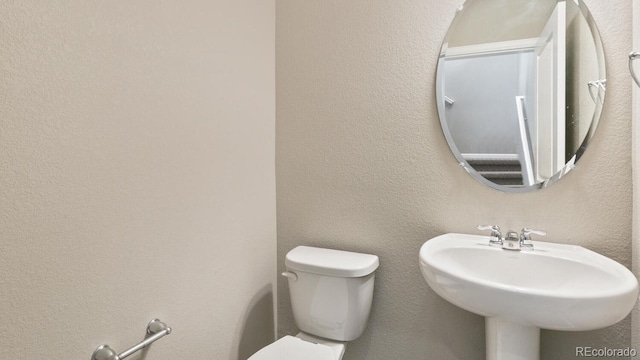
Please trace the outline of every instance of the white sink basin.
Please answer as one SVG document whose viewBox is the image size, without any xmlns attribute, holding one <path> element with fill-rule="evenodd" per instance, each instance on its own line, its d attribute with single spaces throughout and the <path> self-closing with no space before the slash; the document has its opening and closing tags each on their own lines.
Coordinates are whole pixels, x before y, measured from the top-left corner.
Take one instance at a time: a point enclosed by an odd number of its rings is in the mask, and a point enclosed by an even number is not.
<svg viewBox="0 0 640 360">
<path fill-rule="evenodd" d="M 634 275 L 624 266 L 602 255 L 579 246 L 534 241 L 534 251 L 511 251 L 489 246 L 488 236 L 457 234 L 444 234 L 428 241 L 421 247 L 419 255 L 422 273 L 430 287 L 443 298 L 457 306 L 487 318 L 487 355 L 487 359 L 534 359 L 538 357 L 505 357 L 498 354 L 489 355 L 496 347 L 495 341 L 504 342 L 504 332 L 516 333 L 514 341 L 521 342 L 523 336 L 539 337 L 539 328 L 558 330 L 593 330 L 614 324 L 627 316 L 638 298 L 638 283 Z M 536 337 L 535 341 L 536 351 L 538 346 Z"/>
</svg>

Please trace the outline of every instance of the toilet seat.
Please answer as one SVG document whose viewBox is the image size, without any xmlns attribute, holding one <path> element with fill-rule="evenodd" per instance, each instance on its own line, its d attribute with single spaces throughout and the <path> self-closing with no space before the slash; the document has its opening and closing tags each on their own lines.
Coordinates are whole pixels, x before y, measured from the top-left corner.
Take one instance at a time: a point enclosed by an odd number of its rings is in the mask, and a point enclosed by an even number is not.
<svg viewBox="0 0 640 360">
<path fill-rule="evenodd" d="M 247 359 L 250 360 L 331 360 L 335 360 L 336 356 L 331 347 L 326 345 L 313 343 L 299 338 L 288 335 L 263 348 Z"/>
</svg>

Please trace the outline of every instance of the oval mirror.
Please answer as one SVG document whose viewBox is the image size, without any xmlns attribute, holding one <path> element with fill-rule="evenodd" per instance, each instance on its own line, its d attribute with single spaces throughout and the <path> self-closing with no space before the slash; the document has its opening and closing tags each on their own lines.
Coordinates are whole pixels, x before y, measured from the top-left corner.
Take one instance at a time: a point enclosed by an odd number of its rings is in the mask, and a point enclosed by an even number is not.
<svg viewBox="0 0 640 360">
<path fill-rule="evenodd" d="M 444 40 L 438 63 L 436 85 L 438 110 L 443 131 L 452 151 L 461 165 L 479 181 L 495 189 L 510 192 L 532 191 L 552 184 L 572 169 L 583 153 L 594 133 L 602 110 L 606 89 L 605 65 L 601 40 L 594 22 L 586 6 L 580 0 L 467 0 L 458 10 Z"/>
</svg>

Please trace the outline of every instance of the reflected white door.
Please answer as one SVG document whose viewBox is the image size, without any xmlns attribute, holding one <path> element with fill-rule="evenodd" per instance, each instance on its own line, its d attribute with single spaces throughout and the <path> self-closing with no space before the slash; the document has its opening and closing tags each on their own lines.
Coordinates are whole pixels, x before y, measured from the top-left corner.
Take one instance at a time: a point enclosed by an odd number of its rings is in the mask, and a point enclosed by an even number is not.
<svg viewBox="0 0 640 360">
<path fill-rule="evenodd" d="M 551 177 L 565 165 L 565 135 L 566 131 L 565 116 L 566 46 L 566 5 L 564 1 L 559 1 L 554 11 L 543 30 L 536 47 L 537 63 L 537 112 L 538 120 L 537 139 L 533 140 L 536 163 L 535 169 L 537 181 L 543 181 Z"/>
</svg>

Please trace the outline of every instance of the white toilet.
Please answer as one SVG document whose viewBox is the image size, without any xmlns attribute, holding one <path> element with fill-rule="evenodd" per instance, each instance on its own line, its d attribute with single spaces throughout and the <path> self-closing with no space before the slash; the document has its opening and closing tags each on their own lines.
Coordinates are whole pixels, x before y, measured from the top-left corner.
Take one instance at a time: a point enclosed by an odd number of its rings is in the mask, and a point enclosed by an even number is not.
<svg viewBox="0 0 640 360">
<path fill-rule="evenodd" d="M 362 334 L 366 326 L 372 303 L 374 283 L 374 272 L 379 264 L 378 256 L 373 255 L 304 246 L 299 246 L 287 253 L 285 263 L 287 271 L 282 274 L 288 278 L 290 298 L 295 322 L 301 332 L 295 336 L 286 336 L 263 348 L 250 357 L 249 360 L 341 360 L 345 350 L 346 342 L 354 340 Z"/>
</svg>

